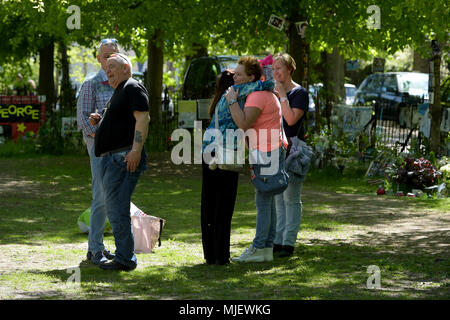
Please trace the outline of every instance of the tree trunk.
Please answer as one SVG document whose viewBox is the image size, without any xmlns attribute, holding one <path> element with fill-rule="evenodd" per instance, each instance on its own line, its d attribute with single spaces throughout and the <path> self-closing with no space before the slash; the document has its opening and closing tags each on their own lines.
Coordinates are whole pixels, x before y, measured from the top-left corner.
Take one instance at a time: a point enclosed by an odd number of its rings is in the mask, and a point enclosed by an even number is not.
<svg viewBox="0 0 450 320">
<path fill-rule="evenodd" d="M 69 67 L 70 63 L 67 53 L 67 46 L 63 42 L 59 42 L 58 46 L 60 53 L 60 58 L 62 78 L 61 85 L 61 114 L 64 116 L 74 116 L 75 112 L 75 107 L 74 94 L 71 83 L 70 78 L 70 71 Z"/>
<path fill-rule="evenodd" d="M 306 17 L 299 14 L 297 10 L 293 10 L 292 15 L 288 18 L 289 24 L 287 34 L 289 40 L 288 53 L 292 56 L 296 63 L 297 68 L 296 69 L 292 76 L 293 81 L 300 84 L 307 89 L 308 85 L 308 81 L 309 45 L 306 40 L 307 37 L 303 38 L 298 34 L 295 22 L 306 21 Z"/>
<path fill-rule="evenodd" d="M 323 86 L 322 91 L 323 100 L 325 104 L 325 117 L 327 121 L 328 130 L 331 130 L 331 120 L 330 122 L 332 106 L 331 90 L 331 86 L 330 82 L 328 68 L 329 70 L 329 61 L 328 56 L 329 54 L 325 51 L 324 50 L 321 54 L 322 62 L 324 73 L 322 74 L 323 78 L 322 80 Z"/>
<path fill-rule="evenodd" d="M 345 88 L 344 84 L 345 80 L 345 62 L 344 57 L 339 54 L 339 51 L 336 47 L 331 54 L 327 52 L 322 53 L 322 59 L 326 61 L 324 63 L 323 87 L 325 95 L 326 107 L 326 116 L 328 127 L 331 130 L 331 119 L 330 121 L 333 106 L 341 101 L 341 99 L 345 99 Z"/>
<path fill-rule="evenodd" d="M 442 111 L 440 95 L 440 73 L 441 55 L 438 55 L 433 58 L 433 65 L 434 87 L 434 102 L 430 105 L 431 109 L 431 125 L 430 134 L 431 150 L 436 154 L 434 155 L 439 155 L 441 151 L 441 133 L 440 129 L 441 125 Z"/>
<path fill-rule="evenodd" d="M 47 115 L 49 116 L 52 114 L 55 103 L 55 95 L 54 72 L 54 43 L 52 40 L 48 45 L 43 48 L 39 50 L 40 59 L 39 72 L 39 86 L 38 91 L 39 95 L 46 95 L 46 105 Z"/>
<path fill-rule="evenodd" d="M 147 87 L 149 94 L 151 125 L 157 125 L 161 123 L 162 117 L 162 112 L 161 108 L 162 102 L 161 93 L 162 95 L 163 69 L 163 61 L 164 57 L 163 50 L 162 31 L 158 28 L 153 35 L 148 40 L 148 58 Z"/>
<path fill-rule="evenodd" d="M 427 73 L 429 72 L 429 61 L 428 59 L 424 59 L 420 54 L 420 53 L 415 50 L 413 52 L 413 71 Z"/>
<path fill-rule="evenodd" d="M 333 103 L 338 103 L 345 99 L 345 85 L 344 87 L 345 79 L 345 62 L 344 57 L 340 54 L 338 49 L 334 48 L 332 53 L 330 54 L 327 53 L 328 68 L 326 69 L 327 73 L 327 78 L 329 79 L 330 87 L 330 92 Z"/>
</svg>

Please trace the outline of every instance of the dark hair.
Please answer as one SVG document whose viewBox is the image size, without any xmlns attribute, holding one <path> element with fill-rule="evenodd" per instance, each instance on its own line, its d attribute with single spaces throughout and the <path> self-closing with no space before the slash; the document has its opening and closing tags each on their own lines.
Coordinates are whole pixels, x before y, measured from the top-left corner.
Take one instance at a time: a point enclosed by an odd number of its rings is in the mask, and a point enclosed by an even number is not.
<svg viewBox="0 0 450 320">
<path fill-rule="evenodd" d="M 233 76 L 234 74 L 233 72 L 229 70 L 225 70 L 217 77 L 216 86 L 216 91 L 209 109 L 210 120 L 211 120 L 214 113 L 215 113 L 215 109 L 218 102 L 226 90 L 234 84 Z"/>
<path fill-rule="evenodd" d="M 252 56 L 247 56 L 239 58 L 238 63 L 239 64 L 244 66 L 247 76 L 254 76 L 254 78 L 253 82 L 255 82 L 261 79 L 262 73 L 262 69 L 258 59 Z"/>
</svg>

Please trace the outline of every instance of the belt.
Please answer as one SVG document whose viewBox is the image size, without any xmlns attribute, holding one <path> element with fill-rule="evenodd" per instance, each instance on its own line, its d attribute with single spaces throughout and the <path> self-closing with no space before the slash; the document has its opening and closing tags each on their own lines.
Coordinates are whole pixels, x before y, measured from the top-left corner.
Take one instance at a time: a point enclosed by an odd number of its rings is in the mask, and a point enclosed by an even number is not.
<svg viewBox="0 0 450 320">
<path fill-rule="evenodd" d="M 100 154 L 101 157 L 107 156 L 111 156 L 112 154 L 124 151 L 127 151 L 132 149 L 132 145 L 128 146 L 117 149 Z"/>
</svg>

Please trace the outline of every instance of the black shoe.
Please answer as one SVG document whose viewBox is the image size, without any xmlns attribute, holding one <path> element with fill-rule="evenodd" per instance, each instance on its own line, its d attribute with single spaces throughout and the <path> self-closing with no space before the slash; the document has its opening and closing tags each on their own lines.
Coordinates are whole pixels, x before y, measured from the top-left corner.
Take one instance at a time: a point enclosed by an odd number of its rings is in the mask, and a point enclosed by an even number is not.
<svg viewBox="0 0 450 320">
<path fill-rule="evenodd" d="M 229 259 L 221 260 L 223 259 L 216 259 L 215 264 L 218 265 L 226 265 L 230 263 Z"/>
<path fill-rule="evenodd" d="M 283 248 L 279 255 L 279 257 L 287 257 L 292 256 L 294 251 L 294 247 L 293 246 L 283 245 Z"/>
<path fill-rule="evenodd" d="M 104 270 L 113 270 L 130 271 L 136 268 L 137 267 L 129 267 L 122 264 L 114 260 L 110 260 L 112 261 L 109 261 L 99 264 L 99 267 Z"/>
<path fill-rule="evenodd" d="M 273 247 L 273 253 L 278 253 L 282 251 L 283 247 L 282 245 L 276 244 L 274 242 Z"/>
<path fill-rule="evenodd" d="M 114 259 L 115 255 L 111 253 L 111 252 L 106 249 L 103 250 L 103 255 L 109 260 L 110 260 Z M 87 259 L 90 260 L 91 260 L 92 256 L 92 252 L 90 251 L 88 251 L 87 254 Z"/>
<path fill-rule="evenodd" d="M 113 260 L 115 258 L 115 254 L 112 253 L 106 249 L 103 250 L 103 255 L 109 260 Z"/>
</svg>

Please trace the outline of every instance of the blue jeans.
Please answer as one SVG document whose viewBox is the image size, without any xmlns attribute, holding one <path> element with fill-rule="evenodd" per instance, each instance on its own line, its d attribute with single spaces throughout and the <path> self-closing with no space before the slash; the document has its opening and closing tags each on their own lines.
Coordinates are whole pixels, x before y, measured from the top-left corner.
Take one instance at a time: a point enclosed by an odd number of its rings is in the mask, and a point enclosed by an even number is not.
<svg viewBox="0 0 450 320">
<path fill-rule="evenodd" d="M 276 234 L 276 229 L 277 219 L 275 203 L 275 195 L 268 195 L 261 192 L 255 188 L 255 201 L 257 212 L 256 232 L 255 237 L 253 241 L 253 247 L 260 249 L 267 248 L 272 248 Z M 279 157 L 278 161 L 281 168 L 284 168 L 284 164 L 285 152 L 282 148 L 278 150 Z M 268 152 L 267 155 L 269 158 L 272 152 Z"/>
<path fill-rule="evenodd" d="M 124 151 L 115 153 L 102 157 L 102 182 L 104 191 L 107 216 L 112 227 L 116 248 L 114 260 L 130 268 L 135 268 L 137 265 L 137 259 L 134 253 L 134 239 L 132 229 L 130 214 L 130 206 L 131 196 L 137 184 L 140 175 L 146 168 L 146 153 L 142 149 L 141 161 L 136 171 L 132 173 L 127 170 L 124 160 L 126 155 L 130 151 Z"/>
<path fill-rule="evenodd" d="M 299 232 L 302 213 L 301 191 L 305 176 L 300 176 L 290 172 L 288 172 L 289 176 L 289 181 L 288 188 L 283 193 L 275 195 L 275 202 L 277 217 L 276 235 L 274 242 L 275 244 L 282 245 L 294 246 L 297 238 L 298 230 Z"/>
<path fill-rule="evenodd" d="M 260 249 L 267 248 L 272 248 L 274 239 L 276 234 L 276 213 L 274 197 L 276 196 L 271 195 L 267 195 L 261 192 L 255 188 L 255 202 L 257 211 L 256 232 L 255 237 L 253 241 L 253 247 Z"/>
<path fill-rule="evenodd" d="M 90 219 L 90 229 L 88 237 L 88 250 L 95 256 L 96 253 L 104 250 L 103 238 L 106 219 L 106 209 L 104 199 L 103 187 L 100 174 L 101 174 L 102 164 L 102 157 L 96 157 L 94 151 L 94 147 L 92 143 L 92 147 L 89 153 L 92 178 L 92 197 Z"/>
</svg>

